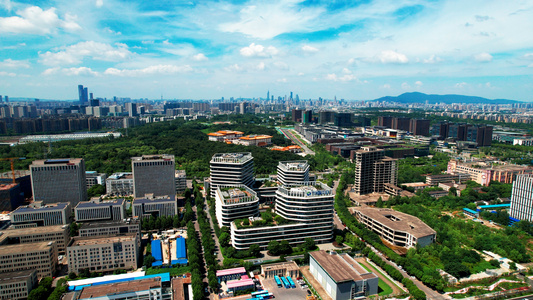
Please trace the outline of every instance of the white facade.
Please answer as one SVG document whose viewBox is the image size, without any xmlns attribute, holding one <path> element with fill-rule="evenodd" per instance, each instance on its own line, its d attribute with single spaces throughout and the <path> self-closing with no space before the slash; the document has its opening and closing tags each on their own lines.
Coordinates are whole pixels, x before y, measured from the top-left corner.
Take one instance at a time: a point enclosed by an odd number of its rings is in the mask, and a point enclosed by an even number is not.
<svg viewBox="0 0 533 300">
<path fill-rule="evenodd" d="M 231 221 L 238 219 L 256 216 L 259 214 L 259 200 L 256 193 L 249 188 L 243 185 L 237 186 L 218 186 L 215 195 L 216 208 L 215 208 L 217 220 L 220 227 L 225 226 L 230 226 Z"/>
<path fill-rule="evenodd" d="M 510 217 L 521 220 L 533 221 L 533 174 L 528 174 L 524 175 L 518 175 L 513 183 L 511 199 L 511 204 L 509 212 Z"/>
<path fill-rule="evenodd" d="M 125 196 L 132 195 L 134 192 L 133 185 L 134 187 L 133 174 L 131 173 L 115 173 L 106 179 L 106 194 L 110 195 L 114 195 Z"/>
<path fill-rule="evenodd" d="M 310 167 L 307 161 L 304 160 L 300 161 L 280 161 L 277 167 L 277 179 L 281 185 L 294 184 L 300 183 L 304 182 L 309 181 L 309 171 Z"/>
<path fill-rule="evenodd" d="M 177 203 L 175 197 L 159 197 L 161 198 L 149 199 L 144 198 L 140 199 L 134 199 L 133 204 L 133 217 L 149 217 L 150 215 L 163 216 L 173 216 L 178 214 Z"/>
<path fill-rule="evenodd" d="M 216 188 L 220 185 L 244 185 L 249 187 L 253 186 L 255 180 L 253 166 L 253 158 L 250 152 L 244 153 L 218 153 L 213 156 L 210 162 L 210 181 L 211 197 L 215 197 Z"/>
</svg>

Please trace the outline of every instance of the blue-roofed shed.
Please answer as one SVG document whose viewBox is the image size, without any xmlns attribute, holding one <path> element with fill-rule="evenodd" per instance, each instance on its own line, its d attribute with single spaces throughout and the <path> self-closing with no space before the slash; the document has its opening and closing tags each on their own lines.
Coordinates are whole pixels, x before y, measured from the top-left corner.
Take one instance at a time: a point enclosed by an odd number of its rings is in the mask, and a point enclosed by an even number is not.
<svg viewBox="0 0 533 300">
<path fill-rule="evenodd" d="M 464 214 L 475 218 L 479 216 L 479 212 L 476 211 L 468 208 L 463 208 L 463 212 Z"/>
<path fill-rule="evenodd" d="M 506 208 L 510 208 L 510 203 L 506 204 L 502 204 L 488 205 L 484 205 L 480 206 L 480 209 L 493 209 Z"/>
<path fill-rule="evenodd" d="M 162 248 L 161 241 L 159 240 L 152 240 L 151 245 L 151 249 L 152 255 L 155 259 L 157 261 L 161 261 L 163 260 L 162 255 Z"/>
<path fill-rule="evenodd" d="M 176 255 L 175 259 L 179 260 L 187 258 L 185 238 L 181 237 L 177 237 L 179 238 L 176 238 Z"/>
</svg>

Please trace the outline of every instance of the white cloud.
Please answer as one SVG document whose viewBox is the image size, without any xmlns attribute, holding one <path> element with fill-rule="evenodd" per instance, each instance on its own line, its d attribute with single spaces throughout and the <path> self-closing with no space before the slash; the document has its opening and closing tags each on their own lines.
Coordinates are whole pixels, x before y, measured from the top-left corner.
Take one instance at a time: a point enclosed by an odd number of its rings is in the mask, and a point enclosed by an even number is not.
<svg viewBox="0 0 533 300">
<path fill-rule="evenodd" d="M 284 83 L 288 82 L 287 81 L 287 79 L 285 78 L 280 78 L 282 79 L 278 79 L 277 82 Z"/>
<path fill-rule="evenodd" d="M 98 72 L 94 71 L 90 68 L 86 67 L 81 67 L 75 68 L 77 67 L 67 68 L 56 67 L 52 68 L 49 68 L 42 72 L 42 75 L 48 76 L 52 75 L 63 74 L 69 76 L 98 76 L 99 74 Z"/>
<path fill-rule="evenodd" d="M 13 77 L 17 76 L 16 75 L 15 73 L 3 71 L 0 71 L 0 76 Z"/>
<path fill-rule="evenodd" d="M 390 89 L 391 87 L 391 85 L 389 84 L 385 84 L 380 87 L 383 89 Z"/>
<path fill-rule="evenodd" d="M 428 64 L 433 64 L 437 63 L 442 62 L 442 59 L 439 57 L 435 55 L 431 55 L 428 59 L 423 59 L 423 63 Z"/>
<path fill-rule="evenodd" d="M 31 6 L 16 12 L 17 16 L 0 18 L 0 32 L 6 33 L 23 34 L 31 34 L 44 35 L 56 32 L 58 28 L 61 28 L 70 31 L 74 31 L 82 28 L 76 23 L 76 17 L 67 13 L 62 21 L 56 13 L 56 9 L 52 8 L 43 11 L 40 7 L 35 6 Z"/>
<path fill-rule="evenodd" d="M 415 84 L 417 87 L 422 87 L 423 85 L 424 84 L 420 81 L 416 81 Z"/>
<path fill-rule="evenodd" d="M 171 44 L 173 43 L 169 42 L 168 38 L 166 41 L 165 39 L 162 43 L 162 44 L 167 45 L 173 45 Z"/>
<path fill-rule="evenodd" d="M 224 68 L 225 71 L 230 72 L 243 72 L 244 70 L 245 69 L 238 64 L 234 64 Z"/>
<path fill-rule="evenodd" d="M 180 66 L 172 65 L 155 65 L 140 69 L 122 69 L 122 70 L 114 68 L 108 68 L 103 74 L 110 75 L 129 77 L 137 77 L 142 76 L 159 74 L 168 75 L 174 74 L 191 72 L 193 70 L 191 66 L 187 65 Z"/>
<path fill-rule="evenodd" d="M 24 60 L 19 60 L 5 59 L 4 61 L 0 62 L 0 68 L 11 68 L 15 69 L 22 68 L 30 68 L 30 65 L 28 61 Z"/>
<path fill-rule="evenodd" d="M 279 52 L 276 48 L 272 46 L 266 47 L 263 46 L 258 44 L 253 43 L 249 45 L 251 46 L 241 48 L 239 53 L 243 56 L 248 57 L 271 57 L 275 55 Z"/>
<path fill-rule="evenodd" d="M 355 75 L 351 74 L 346 74 L 342 76 L 339 76 L 333 73 L 331 74 L 327 74 L 325 78 L 326 80 L 333 81 L 345 82 L 354 81 L 359 81 L 357 77 Z"/>
<path fill-rule="evenodd" d="M 277 68 L 281 70 L 289 70 L 289 65 L 284 62 L 278 61 L 276 63 L 275 61 L 273 65 Z"/>
<path fill-rule="evenodd" d="M 345 74 L 352 74 L 352 71 L 347 68 L 343 68 L 342 73 Z"/>
<path fill-rule="evenodd" d="M 480 62 L 488 62 L 492 61 L 493 57 L 493 56 L 488 53 L 484 52 L 474 55 L 474 57 L 475 61 Z"/>
<path fill-rule="evenodd" d="M 203 53 L 199 53 L 195 55 L 194 54 L 193 59 L 196 61 L 207 61 L 208 59 Z"/>
<path fill-rule="evenodd" d="M 533 53 L 526 53 L 523 57 L 524 59 L 533 60 Z"/>
<path fill-rule="evenodd" d="M 264 68 L 266 67 L 264 62 L 260 62 L 256 67 L 256 69 L 261 71 L 266 69 Z"/>
<path fill-rule="evenodd" d="M 485 83 L 485 87 L 489 88 L 493 88 L 492 84 L 490 82 L 486 82 L 488 83 Z"/>
<path fill-rule="evenodd" d="M 152 40 L 144 40 L 140 42 L 143 44 L 154 44 L 154 41 Z"/>
<path fill-rule="evenodd" d="M 305 45 L 300 48 L 305 52 L 314 53 L 320 51 L 316 48 L 308 45 Z"/>
<path fill-rule="evenodd" d="M 407 82 L 403 82 L 405 83 L 402 83 L 401 88 L 405 90 L 407 90 L 411 89 L 411 87 Z"/>
<path fill-rule="evenodd" d="M 409 61 L 406 55 L 390 50 L 385 50 L 387 51 L 382 51 L 378 56 L 377 54 L 375 58 L 382 63 L 387 64 L 387 63 L 404 64 L 409 62 Z"/>
<path fill-rule="evenodd" d="M 98 9 L 99 8 L 102 7 L 104 3 L 103 0 L 96 0 L 95 5 Z"/>
<path fill-rule="evenodd" d="M 110 27 L 105 27 L 103 30 L 107 33 L 115 35 L 121 35 L 123 34 L 119 31 L 115 31 L 109 28 Z"/>
<path fill-rule="evenodd" d="M 7 11 L 11 11 L 12 9 L 12 4 L 10 0 L 0 0 L 0 6 L 3 6 Z"/>
<path fill-rule="evenodd" d="M 463 89 L 464 88 L 468 86 L 469 85 L 465 82 L 460 82 L 462 83 L 457 83 L 455 84 L 455 88 Z"/>
<path fill-rule="evenodd" d="M 49 52 L 39 54 L 40 62 L 45 65 L 52 66 L 80 64 L 86 56 L 95 60 L 110 61 L 115 62 L 125 60 L 133 54 L 128 50 L 126 45 L 117 43 L 115 47 L 107 44 L 91 41 L 88 41 L 61 48 L 64 50 L 57 52 Z"/>
</svg>

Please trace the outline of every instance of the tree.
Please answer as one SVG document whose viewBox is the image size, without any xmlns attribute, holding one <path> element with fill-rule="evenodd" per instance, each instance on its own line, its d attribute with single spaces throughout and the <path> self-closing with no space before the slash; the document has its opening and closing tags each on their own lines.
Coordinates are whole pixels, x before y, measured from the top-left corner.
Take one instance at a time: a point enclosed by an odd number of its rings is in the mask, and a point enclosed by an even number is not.
<svg viewBox="0 0 533 300">
<path fill-rule="evenodd" d="M 230 235 L 226 232 L 222 232 L 224 233 L 221 233 L 219 238 L 220 246 L 223 247 L 223 248 L 228 246 L 230 241 Z"/>
<path fill-rule="evenodd" d="M 278 241 L 274 240 L 273 240 L 269 242 L 267 246 L 267 249 L 270 254 L 275 256 L 279 255 L 280 251 L 279 246 L 280 248 L 280 244 Z"/>
<path fill-rule="evenodd" d="M 377 201 L 376 206 L 378 208 L 382 208 L 383 206 L 383 201 L 382 197 L 379 197 Z"/>
<path fill-rule="evenodd" d="M 260 249 L 259 245 L 255 244 L 251 244 L 249 248 L 250 256 L 257 257 L 260 255 Z"/>
<path fill-rule="evenodd" d="M 306 238 L 302 246 L 305 250 L 310 251 L 316 248 L 316 244 L 314 240 L 315 239 L 310 238 Z"/>
<path fill-rule="evenodd" d="M 151 255 L 146 255 L 143 260 L 143 265 L 147 267 L 148 268 L 152 267 L 152 264 L 156 261 L 154 257 Z"/>
<path fill-rule="evenodd" d="M 78 235 L 79 227 L 76 222 L 72 222 L 69 227 L 69 234 L 71 237 L 76 236 Z"/>
<path fill-rule="evenodd" d="M 509 266 L 510 270 L 515 271 L 517 270 L 517 267 L 515 262 L 511 262 L 510 264 L 509 262 Z"/>
<path fill-rule="evenodd" d="M 87 193 L 89 198 L 93 197 L 97 197 L 106 193 L 106 190 L 104 186 L 99 184 L 96 184 L 87 190 Z"/>
<path fill-rule="evenodd" d="M 292 248 L 287 240 L 282 240 L 279 244 L 279 250 L 280 254 L 288 254 L 292 253 Z"/>
<path fill-rule="evenodd" d="M 342 245 L 342 244 L 344 240 L 344 239 L 341 235 L 337 235 L 335 239 L 335 240 L 338 245 Z"/>
</svg>

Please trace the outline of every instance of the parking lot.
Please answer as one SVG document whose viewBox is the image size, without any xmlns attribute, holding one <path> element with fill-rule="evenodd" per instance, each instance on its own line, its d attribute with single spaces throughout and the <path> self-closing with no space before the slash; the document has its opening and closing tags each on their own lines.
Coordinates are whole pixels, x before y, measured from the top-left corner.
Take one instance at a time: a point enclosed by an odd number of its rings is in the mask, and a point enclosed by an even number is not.
<svg viewBox="0 0 533 300">
<path fill-rule="evenodd" d="M 270 278 L 268 279 L 262 279 L 261 281 L 263 285 L 264 289 L 265 289 L 272 293 L 277 299 L 290 300 L 294 299 L 295 300 L 300 300 L 305 299 L 308 292 L 308 288 L 302 289 L 300 285 L 295 278 L 292 278 L 297 288 L 286 289 L 285 287 L 278 288 L 274 278 Z"/>
</svg>

